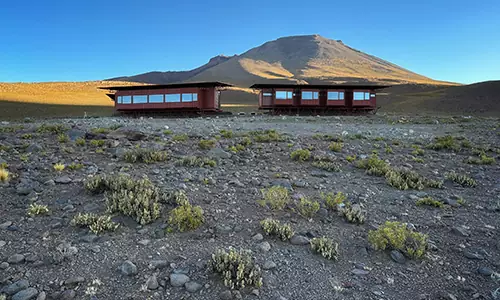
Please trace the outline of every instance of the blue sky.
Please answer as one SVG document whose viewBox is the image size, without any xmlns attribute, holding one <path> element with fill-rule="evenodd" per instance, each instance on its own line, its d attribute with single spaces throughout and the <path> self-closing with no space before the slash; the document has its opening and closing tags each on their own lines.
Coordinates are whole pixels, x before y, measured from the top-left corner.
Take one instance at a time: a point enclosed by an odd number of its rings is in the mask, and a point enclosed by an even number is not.
<svg viewBox="0 0 500 300">
<path fill-rule="evenodd" d="M 500 0 L 465 1 L 461 0 L 379 1 L 269 1 L 229 1 L 101 0 L 72 1 L 64 0 L 15 0 L 2 3 L 0 10 L 0 82 L 35 81 L 71 81 L 94 80 L 158 70 L 187 70 L 205 63 L 212 57 L 219 54 L 238 54 L 278 37 L 305 34 L 319 34 L 330 39 L 341 39 L 345 44 L 435 79 L 467 83 L 500 79 Z"/>
</svg>

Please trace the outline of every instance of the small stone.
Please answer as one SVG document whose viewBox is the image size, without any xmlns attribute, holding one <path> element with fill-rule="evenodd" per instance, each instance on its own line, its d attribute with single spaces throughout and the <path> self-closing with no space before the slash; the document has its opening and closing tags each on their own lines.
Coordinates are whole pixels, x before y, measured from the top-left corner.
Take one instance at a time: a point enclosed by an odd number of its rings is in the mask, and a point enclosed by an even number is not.
<svg viewBox="0 0 500 300">
<path fill-rule="evenodd" d="M 256 241 L 260 241 L 263 240 L 263 235 L 259 233 L 256 234 L 251 238 Z"/>
<path fill-rule="evenodd" d="M 464 252 L 463 251 L 465 257 L 470 259 L 477 260 L 484 260 L 485 257 L 481 254 L 480 254 L 476 251 L 473 250 L 475 249 L 465 249 Z"/>
<path fill-rule="evenodd" d="M 135 264 L 128 260 L 126 260 L 120 265 L 119 269 L 121 272 L 123 274 L 127 276 L 132 276 L 138 273 L 137 268 Z"/>
<path fill-rule="evenodd" d="M 268 270 L 276 268 L 276 263 L 275 263 L 272 261 L 265 261 L 263 265 L 263 269 L 266 270 Z"/>
<path fill-rule="evenodd" d="M 6 269 L 10 266 L 9 263 L 5 262 L 1 262 L 3 263 L 0 263 L 0 269 L 4 270 Z"/>
<path fill-rule="evenodd" d="M 45 300 L 47 297 L 46 292 L 43 291 L 39 293 L 36 299 L 37 300 Z"/>
<path fill-rule="evenodd" d="M 367 270 L 361 269 L 357 269 L 357 268 L 351 271 L 351 272 L 353 275 L 360 276 L 368 275 L 370 272 Z"/>
<path fill-rule="evenodd" d="M 390 253 L 390 255 L 393 260 L 394 261 L 400 264 L 404 264 L 406 261 L 406 259 L 402 253 L 398 250 L 392 250 Z"/>
<path fill-rule="evenodd" d="M 168 266 L 168 262 L 165 260 L 152 260 L 149 265 L 150 269 L 160 269 L 164 268 Z"/>
<path fill-rule="evenodd" d="M 310 243 L 309 239 L 303 236 L 299 235 L 295 235 L 291 238 L 290 243 L 293 245 L 306 245 Z"/>
<path fill-rule="evenodd" d="M 65 175 L 60 177 L 59 177 L 54 180 L 56 182 L 54 183 L 64 184 L 68 184 L 72 182 L 72 180 L 69 176 Z"/>
<path fill-rule="evenodd" d="M 485 267 L 479 267 L 481 268 L 477 268 L 479 269 L 477 270 L 479 274 L 487 276 L 491 276 L 492 272 L 493 274 L 494 272 L 491 268 Z"/>
<path fill-rule="evenodd" d="M 140 245 L 146 246 L 147 245 L 152 241 L 148 239 L 143 239 L 145 240 L 141 240 L 137 243 Z"/>
<path fill-rule="evenodd" d="M 455 296 L 452 294 L 445 291 L 441 291 L 439 295 L 440 297 L 440 299 L 451 300 L 457 300 L 456 296 Z"/>
<path fill-rule="evenodd" d="M 260 296 L 260 293 L 258 289 L 253 289 L 251 292 L 251 294 L 257 296 L 257 297 Z"/>
<path fill-rule="evenodd" d="M 202 285 L 198 283 L 193 281 L 188 281 L 190 282 L 186 282 L 184 286 L 185 286 L 186 290 L 191 293 L 195 293 L 199 291 L 202 287 Z"/>
<path fill-rule="evenodd" d="M 6 295 L 11 295 L 15 294 L 20 291 L 23 290 L 27 289 L 29 286 L 29 282 L 26 280 L 22 279 L 11 284 L 2 290 L 0 291 L 2 292 L 8 294 Z"/>
<path fill-rule="evenodd" d="M 231 291 L 227 290 L 227 291 L 222 292 L 219 294 L 219 298 L 222 300 L 231 300 L 233 299 Z"/>
<path fill-rule="evenodd" d="M 149 277 L 146 282 L 147 288 L 151 290 L 156 290 L 159 286 L 159 284 L 156 275 L 153 275 Z"/>
<path fill-rule="evenodd" d="M 190 279 L 187 275 L 183 274 L 177 274 L 174 273 L 170 274 L 170 284 L 175 287 L 180 287 L 182 286 L 189 281 L 190 281 Z"/>
<path fill-rule="evenodd" d="M 229 226 L 222 224 L 217 224 L 216 227 L 216 232 L 220 234 L 224 234 L 231 233 L 233 230 L 233 228 Z"/>
<path fill-rule="evenodd" d="M 14 295 L 11 299 L 14 300 L 27 300 L 34 299 L 37 295 L 38 293 L 37 289 L 31 287 L 20 291 Z"/>
<path fill-rule="evenodd" d="M 271 248 L 271 244 L 270 246 L 269 242 L 265 241 L 263 242 L 258 245 L 258 249 L 263 252 L 268 252 Z"/>
<path fill-rule="evenodd" d="M 67 285 L 73 285 L 81 283 L 85 281 L 85 278 L 81 276 L 74 276 L 76 277 L 71 277 L 66 280 L 65 280 L 64 284 Z"/>
<path fill-rule="evenodd" d="M 10 264 L 18 264 L 24 262 L 25 258 L 25 256 L 21 254 L 15 254 L 11 256 L 10 256 L 7 261 Z"/>
<path fill-rule="evenodd" d="M 4 230 L 6 229 L 13 224 L 11 221 L 7 221 L 1 224 L 0 225 L 0 229 Z"/>
<path fill-rule="evenodd" d="M 71 290 L 66 290 L 61 293 L 59 298 L 57 299 L 67 300 L 74 299 L 76 296 L 76 292 L 74 290 L 70 289 Z"/>
<path fill-rule="evenodd" d="M 468 237 L 469 235 L 469 234 L 466 229 L 460 226 L 456 226 L 452 228 L 452 233 L 453 233 L 460 236 L 464 237 Z"/>
<path fill-rule="evenodd" d="M 88 235 L 83 236 L 79 238 L 80 243 L 81 242 L 88 243 L 92 243 L 96 241 L 99 237 L 96 235 L 92 234 L 88 234 Z"/>
</svg>

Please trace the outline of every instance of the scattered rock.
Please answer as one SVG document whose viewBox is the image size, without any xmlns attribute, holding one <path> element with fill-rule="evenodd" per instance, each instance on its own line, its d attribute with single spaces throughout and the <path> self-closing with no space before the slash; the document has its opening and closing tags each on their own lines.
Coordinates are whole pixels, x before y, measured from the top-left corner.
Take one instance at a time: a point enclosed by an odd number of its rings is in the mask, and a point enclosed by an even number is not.
<svg viewBox="0 0 500 300">
<path fill-rule="evenodd" d="M 452 228 L 452 233 L 463 237 L 468 237 L 469 235 L 469 234 L 465 228 L 461 226 L 456 226 Z"/>
<path fill-rule="evenodd" d="M 64 184 L 68 184 L 72 182 L 72 180 L 69 176 L 65 175 L 60 177 L 59 177 L 54 180 L 55 183 Z"/>
<path fill-rule="evenodd" d="M 76 296 L 76 292 L 74 290 L 70 289 L 71 290 L 66 290 L 61 293 L 58 299 L 67 300 L 74 299 Z"/>
<path fill-rule="evenodd" d="M 79 239 L 80 242 L 88 243 L 92 243 L 98 240 L 99 237 L 96 235 L 92 234 L 88 234 L 81 237 Z"/>
<path fill-rule="evenodd" d="M 310 243 L 310 240 L 306 237 L 299 235 L 295 235 L 291 238 L 290 243 L 293 245 L 306 245 Z"/>
<path fill-rule="evenodd" d="M 186 282 L 185 285 L 186 290 L 191 293 L 195 293 L 202 289 L 202 285 L 194 281 L 188 281 L 190 282 Z"/>
<path fill-rule="evenodd" d="M 42 151 L 44 149 L 38 144 L 32 144 L 30 145 L 26 148 L 26 151 L 29 153 L 38 153 Z"/>
<path fill-rule="evenodd" d="M 7 259 L 7 262 L 10 264 L 17 264 L 21 263 L 25 261 L 25 256 L 21 254 L 15 254 L 11 256 Z"/>
<path fill-rule="evenodd" d="M 485 259 L 484 255 L 479 253 L 478 249 L 475 249 L 471 248 L 469 249 L 464 249 L 464 256 L 469 259 L 478 260 L 483 260 Z"/>
<path fill-rule="evenodd" d="M 150 269 L 160 269 L 164 268 L 168 266 L 168 262 L 165 260 L 152 260 L 149 265 Z"/>
<path fill-rule="evenodd" d="M 219 159 L 227 159 L 231 157 L 231 154 L 225 151 L 221 148 L 213 148 L 208 152 L 207 156 Z"/>
<path fill-rule="evenodd" d="M 25 289 L 15 294 L 12 298 L 12 300 L 28 300 L 33 299 L 37 296 L 38 292 L 37 289 L 33 288 L 30 287 L 30 288 Z"/>
<path fill-rule="evenodd" d="M 0 225 L 0 229 L 5 230 L 14 223 L 10 222 L 12 221 L 7 221 L 1 224 Z"/>
<path fill-rule="evenodd" d="M 43 291 L 39 293 L 36 299 L 37 300 L 45 300 L 47 297 L 46 292 Z"/>
<path fill-rule="evenodd" d="M 406 261 L 406 259 L 402 253 L 398 250 L 392 250 L 390 253 L 392 260 L 400 264 L 404 264 Z"/>
<path fill-rule="evenodd" d="M 231 291 L 227 290 L 225 291 L 220 293 L 219 296 L 221 300 L 232 300 L 233 298 Z"/>
<path fill-rule="evenodd" d="M 353 270 L 350 272 L 354 275 L 359 276 L 364 276 L 369 274 L 370 272 L 367 270 L 361 269 L 357 269 L 357 268 Z"/>
<path fill-rule="evenodd" d="M 85 278 L 81 276 L 74 276 L 76 277 L 71 277 L 66 280 L 65 280 L 64 284 L 67 285 L 73 285 L 81 283 L 85 281 Z"/>
<path fill-rule="evenodd" d="M 137 274 L 138 271 L 136 265 L 130 261 L 128 260 L 126 260 L 120 265 L 119 269 L 121 273 L 127 276 L 132 276 L 136 274 Z"/>
<path fill-rule="evenodd" d="M 271 245 L 266 241 L 263 242 L 258 245 L 258 249 L 263 252 L 267 252 L 271 249 Z"/>
<path fill-rule="evenodd" d="M 263 235 L 259 233 L 255 234 L 252 238 L 253 240 L 258 241 L 262 241 L 263 239 Z"/>
<path fill-rule="evenodd" d="M 9 263 L 5 262 L 1 262 L 3 263 L 0 263 L 0 269 L 4 270 L 6 269 L 10 266 Z"/>
<path fill-rule="evenodd" d="M 179 274 L 173 273 L 171 274 L 170 275 L 170 284 L 175 287 L 180 287 L 182 286 L 190 280 L 190 279 L 187 275 L 183 274 Z"/>
<path fill-rule="evenodd" d="M 265 261 L 263 265 L 263 269 L 266 270 L 268 270 L 276 268 L 276 263 L 275 263 L 272 261 Z"/>
<path fill-rule="evenodd" d="M 491 276 L 492 272 L 493 274 L 494 272 L 491 268 L 485 267 L 479 267 L 481 268 L 477 268 L 479 269 L 477 270 L 479 274 L 487 276 Z"/>
<path fill-rule="evenodd" d="M 6 293 L 7 295 L 11 295 L 15 294 L 20 291 L 23 290 L 27 289 L 29 286 L 29 282 L 26 280 L 22 279 L 22 280 L 17 281 L 9 285 L 0 291 L 3 293 Z"/>
<path fill-rule="evenodd" d="M 159 284 L 156 275 L 152 275 L 147 279 L 146 284 L 147 288 L 151 290 L 156 290 L 159 286 Z"/>
<path fill-rule="evenodd" d="M 4 247 L 6 244 L 6 242 L 2 240 L 0 240 L 0 248 Z"/>
</svg>

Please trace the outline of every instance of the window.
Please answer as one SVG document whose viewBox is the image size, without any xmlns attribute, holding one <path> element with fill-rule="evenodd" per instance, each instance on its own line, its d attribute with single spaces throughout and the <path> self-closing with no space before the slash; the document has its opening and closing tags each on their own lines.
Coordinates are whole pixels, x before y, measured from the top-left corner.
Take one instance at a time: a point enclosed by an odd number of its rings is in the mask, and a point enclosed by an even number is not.
<svg viewBox="0 0 500 300">
<path fill-rule="evenodd" d="M 307 91 L 303 91 L 302 94 L 302 100 L 317 100 L 319 97 L 319 93 L 317 92 Z"/>
<path fill-rule="evenodd" d="M 369 96 L 372 97 L 376 97 L 376 95 L 377 94 L 373 93 Z"/>
<path fill-rule="evenodd" d="M 140 104 L 147 103 L 147 96 L 145 95 L 134 95 L 133 98 L 133 103 L 136 104 Z"/>
<path fill-rule="evenodd" d="M 122 96 L 118 96 L 116 101 L 117 101 L 118 104 L 122 104 Z"/>
<path fill-rule="evenodd" d="M 131 104 L 132 102 L 132 96 L 122 96 L 122 104 Z"/>
<path fill-rule="evenodd" d="M 197 93 L 183 93 L 182 96 L 182 102 L 190 102 L 197 101 Z"/>
<path fill-rule="evenodd" d="M 181 96 L 180 94 L 166 94 L 165 97 L 165 102 L 180 102 Z"/>
<path fill-rule="evenodd" d="M 163 103 L 163 98 L 164 96 L 160 94 L 156 95 L 149 95 L 149 103 Z"/>
<path fill-rule="evenodd" d="M 262 96 L 267 97 L 272 97 L 272 93 L 267 92 L 262 94 L 264 95 Z"/>
<path fill-rule="evenodd" d="M 293 92 L 289 91 L 276 91 L 276 99 L 283 99 L 281 100 L 292 99 L 293 97 Z"/>
<path fill-rule="evenodd" d="M 353 95 L 353 99 L 356 100 L 370 100 L 370 93 L 366 92 L 354 92 Z"/>
<path fill-rule="evenodd" d="M 331 101 L 340 100 L 344 100 L 344 92 L 328 92 L 327 97 L 327 99 Z"/>
</svg>

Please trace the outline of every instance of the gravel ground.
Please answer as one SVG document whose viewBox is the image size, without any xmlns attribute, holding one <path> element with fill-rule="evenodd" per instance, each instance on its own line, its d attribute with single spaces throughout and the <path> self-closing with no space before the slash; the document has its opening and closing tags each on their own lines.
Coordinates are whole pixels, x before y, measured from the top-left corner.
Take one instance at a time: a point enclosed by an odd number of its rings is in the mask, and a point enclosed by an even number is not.
<svg viewBox="0 0 500 300">
<path fill-rule="evenodd" d="M 491 277 L 491 273 L 500 272 L 500 169 L 498 163 L 479 165 L 465 162 L 470 158 L 477 158 L 478 149 L 498 161 L 500 148 L 500 123 L 497 119 L 378 116 L 350 117 L 252 117 L 172 119 L 126 119 L 114 118 L 45 120 L 45 124 L 60 124 L 66 127 L 69 141 L 60 143 L 58 134 L 37 132 L 42 122 L 11 123 L 3 122 L 0 128 L 0 163 L 6 163 L 11 178 L 0 185 L 0 294 L 12 299 L 329 299 L 495 299 L 492 293 L 500 284 Z M 171 229 L 168 219 L 173 204 L 162 204 L 160 217 L 150 224 L 140 225 L 131 218 L 117 213 L 110 215 L 120 225 L 116 231 L 96 235 L 86 229 L 69 224 L 76 214 L 85 212 L 106 213 L 104 194 L 93 195 L 84 189 L 84 181 L 93 175 L 123 172 L 137 179 L 146 176 L 160 189 L 166 191 L 184 190 L 190 202 L 203 208 L 204 222 L 199 229 L 182 233 Z M 263 285 L 259 290 L 251 287 L 231 292 L 220 277 L 206 265 L 217 249 L 229 247 L 249 249 L 256 263 L 262 267 Z M 403 222 L 410 228 L 428 235 L 427 255 L 420 259 L 412 259 L 390 251 L 376 251 L 368 241 L 368 233 L 388 220 Z M 392 166 L 415 171 L 428 178 L 445 182 L 441 188 L 399 190 L 389 185 L 383 177 L 371 176 L 345 158 L 356 155 L 357 161 L 369 156 L 374 151 Z M 320 192 L 345 192 L 348 201 L 361 207 L 367 213 L 364 224 L 351 224 L 336 212 L 327 209 L 320 198 Z M 287 187 L 293 202 L 282 210 L 272 210 L 256 203 L 262 198 L 261 190 L 276 185 Z M 296 233 L 292 241 L 285 242 L 264 234 L 258 222 L 269 217 L 291 224 Z M 242 142 L 245 132 L 275 129 L 285 140 L 262 143 L 256 142 L 235 154 L 228 148 Z M 123 153 L 136 148 L 166 151 L 171 159 L 150 164 L 126 162 Z M 339 260 L 329 260 L 311 252 L 308 240 L 325 235 L 339 244 Z M 290 153 L 298 149 L 308 149 L 313 157 L 328 157 L 341 171 L 331 172 L 313 167 L 312 160 L 301 162 L 290 159 Z M 217 167 L 195 167 L 179 166 L 174 162 L 187 154 L 217 160 Z M 298 214 L 295 204 L 303 196 L 318 201 L 322 206 L 311 219 Z M 461 147 L 458 151 L 425 149 L 433 138 L 452 135 Z M 445 172 L 466 174 L 477 182 L 476 187 L 465 187 L 445 179 Z M 235 137 L 218 139 L 213 149 L 199 149 L 199 141 L 220 135 L 220 130 L 231 130 Z M 26 211 L 31 203 L 47 205 L 49 213 L 30 217 Z M 417 199 L 429 196 L 445 204 L 442 208 L 415 205 Z M 52 166 L 57 163 L 65 164 L 82 163 L 82 169 L 57 171 Z M 329 151 L 329 143 L 336 138 L 343 138 L 343 148 L 338 152 Z M 414 144 L 425 150 L 422 156 L 413 155 Z M 175 141 L 175 135 L 185 133 L 190 137 L 185 141 Z M 109 132 L 95 133 L 92 128 L 114 128 Z M 79 136 L 87 141 L 83 147 L 75 143 Z M 103 140 L 103 145 L 92 145 L 90 140 Z"/>
</svg>

